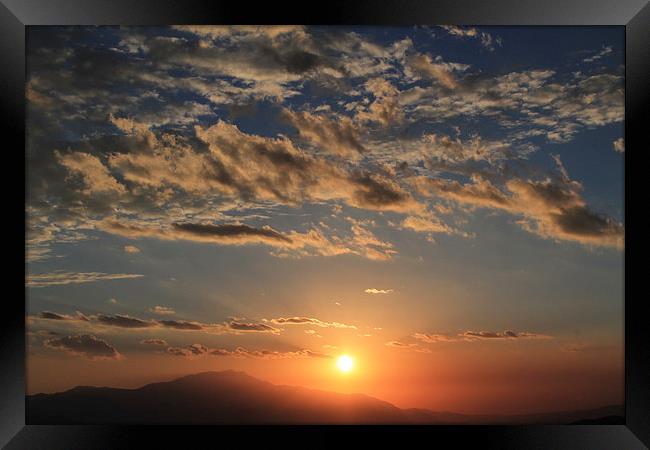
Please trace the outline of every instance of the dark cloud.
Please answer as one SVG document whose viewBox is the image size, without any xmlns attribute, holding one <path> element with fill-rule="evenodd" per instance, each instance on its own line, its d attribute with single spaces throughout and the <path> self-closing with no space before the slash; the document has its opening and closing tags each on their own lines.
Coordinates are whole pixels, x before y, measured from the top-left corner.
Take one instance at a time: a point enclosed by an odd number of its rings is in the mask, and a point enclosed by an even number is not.
<svg viewBox="0 0 650 450">
<path fill-rule="evenodd" d="M 119 359 L 121 356 L 114 347 L 103 340 L 91 335 L 74 335 L 60 338 L 50 339 L 43 342 L 46 347 L 65 351 L 73 355 L 84 357 L 90 359 Z"/>
<path fill-rule="evenodd" d="M 249 323 L 238 321 L 233 320 L 228 322 L 227 326 L 232 330 L 246 332 L 260 332 L 267 333 L 265 332 L 276 334 L 280 332 L 280 330 L 276 328 L 266 324 L 260 323 Z"/>
<path fill-rule="evenodd" d="M 85 316 L 79 312 L 72 316 L 44 310 L 37 318 L 41 319 L 63 321 L 83 321 L 106 326 L 134 329 L 140 329 L 156 327 L 162 327 L 184 331 L 199 331 L 216 334 L 236 334 L 248 332 L 268 333 L 279 334 L 282 330 L 265 323 L 246 322 L 241 319 L 232 318 L 226 322 L 209 324 L 192 321 L 167 319 L 163 320 L 147 320 L 121 314 L 112 315 L 100 314 Z M 141 340 L 141 343 L 162 345 L 164 341 L 156 339 Z M 328 325 L 322 322 L 320 326 L 348 327 L 342 324 L 333 323 Z"/>
<path fill-rule="evenodd" d="M 389 179 L 373 173 L 358 171 L 352 174 L 350 180 L 355 188 L 353 194 L 353 202 L 355 206 L 373 209 L 408 209 L 413 207 L 414 201 L 408 192 L 404 191 L 399 185 Z"/>
<path fill-rule="evenodd" d="M 166 351 L 171 354 L 177 356 L 190 357 L 195 356 L 199 356 L 208 353 L 209 349 L 205 346 L 201 344 L 193 344 L 183 347 L 168 347 Z"/>
<path fill-rule="evenodd" d="M 179 330 L 202 330 L 205 328 L 200 324 L 195 322 L 191 322 L 179 320 L 161 320 L 157 323 L 159 323 L 165 327 L 171 328 Z"/>
<path fill-rule="evenodd" d="M 543 339 L 547 339 L 551 337 L 547 335 L 538 334 L 527 332 L 515 332 L 510 330 L 506 330 L 502 332 L 486 331 L 466 331 L 459 335 L 470 340 L 475 339 Z"/>
<path fill-rule="evenodd" d="M 156 322 L 147 321 L 125 315 L 109 315 L 99 314 L 93 317 L 97 322 L 106 325 L 125 328 L 146 328 L 156 326 Z"/>
<path fill-rule="evenodd" d="M 77 310 L 74 315 L 70 315 L 58 313 L 50 311 L 42 311 L 38 317 L 42 319 L 52 320 L 67 321 L 89 321 L 90 319 L 82 313 Z"/>
<path fill-rule="evenodd" d="M 57 320 L 72 320 L 75 319 L 71 316 L 56 313 L 48 311 L 42 311 L 39 317 L 46 319 Z"/>
<path fill-rule="evenodd" d="M 203 224 L 181 223 L 174 223 L 173 228 L 192 235 L 207 237 L 238 238 L 236 237 L 259 237 L 279 240 L 290 243 L 290 239 L 269 227 L 260 229 L 241 224 L 231 225 L 215 225 Z"/>
<path fill-rule="evenodd" d="M 307 349 L 301 349 L 293 351 L 282 351 L 249 349 L 242 347 L 238 347 L 232 350 L 224 348 L 215 348 L 211 349 L 201 344 L 193 344 L 188 346 L 178 347 L 167 347 L 166 352 L 175 356 L 188 357 L 202 356 L 208 354 L 214 356 L 245 358 L 270 359 L 301 358 L 330 358 L 328 354 Z"/>
<path fill-rule="evenodd" d="M 234 350 L 230 350 L 221 348 L 210 350 L 210 354 L 214 356 L 237 357 L 245 357 L 263 359 L 274 359 L 297 358 L 330 358 L 332 355 L 307 349 L 301 349 L 294 351 L 288 351 L 284 352 L 267 350 L 255 350 L 238 347 Z"/>
</svg>

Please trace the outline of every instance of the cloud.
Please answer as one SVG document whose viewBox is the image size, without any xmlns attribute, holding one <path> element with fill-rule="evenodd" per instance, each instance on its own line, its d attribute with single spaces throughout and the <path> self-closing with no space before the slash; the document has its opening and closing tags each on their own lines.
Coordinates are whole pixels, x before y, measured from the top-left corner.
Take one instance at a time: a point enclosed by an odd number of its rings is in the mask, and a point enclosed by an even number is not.
<svg viewBox="0 0 650 450">
<path fill-rule="evenodd" d="M 362 208 L 382 211 L 409 212 L 417 212 L 423 209 L 412 196 L 394 181 L 379 174 L 362 171 L 356 171 L 352 173 L 351 181 L 354 187 L 351 198 L 347 200 L 350 205 Z"/>
<path fill-rule="evenodd" d="M 80 175 L 83 179 L 86 188 L 82 192 L 87 195 L 107 193 L 116 193 L 120 194 L 125 192 L 124 186 L 117 182 L 115 178 L 111 176 L 108 170 L 97 157 L 86 153 L 78 152 L 74 152 L 63 154 L 55 151 L 55 155 L 61 165 L 67 168 L 71 174 Z"/>
<path fill-rule="evenodd" d="M 179 330 L 198 331 L 204 329 L 203 325 L 199 323 L 179 320 L 161 320 L 157 322 L 165 327 L 174 329 Z"/>
<path fill-rule="evenodd" d="M 330 358 L 332 355 L 307 349 L 303 349 L 292 351 L 283 352 L 267 350 L 253 350 L 240 347 L 238 347 L 234 350 L 230 350 L 221 348 L 217 349 L 212 349 L 209 353 L 214 356 L 243 357 L 262 359 L 276 359 L 299 358 Z"/>
<path fill-rule="evenodd" d="M 283 84 L 298 80 L 317 69 L 328 65 L 327 61 L 319 54 L 317 49 L 312 45 L 308 35 L 296 28 L 291 29 L 283 28 L 286 32 L 270 34 L 258 29 L 240 27 L 229 29 L 223 32 L 219 31 L 219 40 L 233 40 L 238 45 L 225 45 L 205 39 L 205 31 L 195 28 L 183 30 L 193 32 L 203 38 L 198 43 L 181 39 L 153 39 L 146 42 L 151 52 L 163 57 L 168 63 L 193 67 L 197 72 L 206 74 L 210 73 L 233 77 L 257 83 L 272 83 L 279 89 Z M 217 37 L 212 33 L 211 37 Z"/>
<path fill-rule="evenodd" d="M 468 73 L 453 90 L 436 86 L 414 86 L 400 93 L 400 103 L 410 114 L 412 120 L 429 120 L 443 121 L 456 117 L 491 117 L 497 119 L 505 142 L 519 145 L 524 154 L 537 149 L 531 138 L 544 137 L 550 142 L 568 142 L 581 130 L 624 121 L 624 103 L 623 76 L 614 73 L 590 74 L 579 73 L 573 79 L 559 81 L 559 74 L 552 70 L 535 69 L 527 71 L 513 72 L 493 77 Z"/>
<path fill-rule="evenodd" d="M 527 155 L 540 147 L 539 139 L 555 143 L 569 142 L 579 132 L 624 120 L 623 77 L 619 70 L 566 73 L 565 69 L 540 67 L 498 74 L 417 51 L 411 37 L 393 42 L 374 42 L 366 31 L 350 32 L 298 26 L 182 26 L 146 32 L 133 28 L 109 30 L 115 45 L 72 46 L 74 38 L 96 43 L 96 30 L 90 27 L 55 33 L 40 29 L 39 46 L 30 48 L 30 68 L 26 90 L 29 104 L 28 261 L 41 261 L 56 256 L 51 244 L 76 242 L 94 236 L 95 229 L 132 238 L 145 237 L 229 245 L 266 245 L 273 256 L 295 258 L 351 254 L 377 261 L 390 261 L 397 252 L 391 243 L 377 239 L 368 229 L 341 230 L 312 222 L 299 230 L 250 222 L 239 215 L 228 216 L 234 204 L 239 211 L 337 203 L 373 212 L 387 212 L 408 215 L 394 220 L 405 228 L 431 233 L 448 226 L 426 214 L 429 206 L 402 174 L 442 180 L 444 170 L 476 161 L 476 167 L 505 167 L 507 159 L 524 166 Z M 505 186 L 479 170 L 478 174 L 507 197 L 522 197 L 499 209 L 522 217 L 518 225 L 536 234 L 558 240 L 622 247 L 623 227 L 581 205 L 552 215 L 523 208 L 524 197 L 541 191 L 540 186 Z M 223 120 L 226 110 L 253 104 L 264 104 L 272 128 L 280 118 L 282 126 L 254 132 Z M 453 119 L 473 121 L 489 120 L 500 139 L 430 134 L 430 127 Z M 491 50 L 502 44 L 499 38 L 476 27 L 444 26 L 444 32 L 460 39 L 472 39 Z M 604 46 L 589 62 L 614 52 Z M 294 136 L 283 135 L 286 124 L 296 129 Z M 544 181 L 520 177 L 523 183 Z"/>
<path fill-rule="evenodd" d="M 152 308 L 149 308 L 149 311 L 155 314 L 162 315 L 174 315 L 175 313 L 174 309 L 170 307 L 156 305 Z"/>
<path fill-rule="evenodd" d="M 285 351 L 261 350 L 249 349 L 242 347 L 237 347 L 232 350 L 225 348 L 209 348 L 201 344 L 196 343 L 182 347 L 167 347 L 166 352 L 173 355 L 190 358 L 207 355 L 222 357 L 250 358 L 261 359 L 278 359 L 301 358 L 330 358 L 329 354 L 323 353 L 308 349 L 301 349 L 293 351 Z"/>
<path fill-rule="evenodd" d="M 169 347 L 165 350 L 169 353 L 173 355 L 187 357 L 200 356 L 208 353 L 209 349 L 205 346 L 201 344 L 193 344 L 183 347 Z"/>
<path fill-rule="evenodd" d="M 258 229 L 247 225 L 239 224 L 223 224 L 219 225 L 199 223 L 173 223 L 167 228 L 147 226 L 142 226 L 137 224 L 123 223 L 110 219 L 98 223 L 97 227 L 103 231 L 131 238 L 149 237 L 166 240 L 184 240 L 225 245 L 242 245 L 249 244 L 286 245 L 291 244 L 292 240 L 288 237 L 267 226 Z"/>
<path fill-rule="evenodd" d="M 605 56 L 612 53 L 613 49 L 611 46 L 603 46 L 602 50 L 592 56 L 583 59 L 583 62 L 587 62 L 588 63 L 596 61 L 603 58 Z"/>
<path fill-rule="evenodd" d="M 399 103 L 399 91 L 387 80 L 380 77 L 368 80 L 365 84 L 365 90 L 374 96 L 374 100 L 367 109 L 358 112 L 356 118 L 361 121 L 377 122 L 385 127 L 403 121 L 403 113 Z"/>
<path fill-rule="evenodd" d="M 442 334 L 415 333 L 411 335 L 414 339 L 416 339 L 425 343 L 451 342 L 457 340 L 457 338 L 450 336 Z"/>
<path fill-rule="evenodd" d="M 442 25 L 441 28 L 451 35 L 461 38 L 465 37 L 479 40 L 482 46 L 491 51 L 494 51 L 495 47 L 500 47 L 502 44 L 501 37 L 493 38 L 491 34 L 479 30 L 479 29 L 472 27 L 463 27 L 451 25 Z"/>
<path fill-rule="evenodd" d="M 183 203 L 214 199 L 232 198 L 253 202 L 275 202 L 293 206 L 307 202 L 342 200 L 352 206 L 379 211 L 422 211 L 424 207 L 386 173 L 376 173 L 315 157 L 301 150 L 285 137 L 269 138 L 242 133 L 236 126 L 222 122 L 207 128 L 197 127 L 196 137 L 210 148 L 208 152 L 182 144 L 186 140 L 169 135 L 157 136 L 145 125 L 132 120 L 112 117 L 111 122 L 126 135 L 124 139 L 134 149 L 110 154 L 106 160 L 107 170 L 124 182 L 127 192 L 119 197 L 100 202 L 94 217 L 78 217 L 78 229 L 95 229 L 132 238 L 147 237 L 168 240 L 189 240 L 208 243 L 237 245 L 262 244 L 284 248 L 277 254 L 298 256 L 317 255 L 326 256 L 350 253 L 374 259 L 390 259 L 390 252 L 358 248 L 358 242 L 345 242 L 337 237 L 338 244 L 313 228 L 305 234 L 294 231 L 283 233 L 266 226 L 259 228 L 239 223 L 216 224 L 212 221 L 196 222 L 159 217 L 155 220 L 138 220 L 138 214 L 166 205 L 171 201 Z M 137 213 L 111 218 L 117 212 L 135 208 Z M 191 212 L 193 206 L 185 206 L 185 211 Z M 92 200 L 78 200 L 86 203 Z"/>
<path fill-rule="evenodd" d="M 232 26 L 210 25 L 177 25 L 172 28 L 194 34 L 203 38 L 218 39 L 233 38 L 239 35 L 248 36 L 264 36 L 272 39 L 281 37 L 283 35 L 296 33 L 302 35 L 305 31 L 305 27 L 300 25 L 236 25 Z"/>
<path fill-rule="evenodd" d="M 382 289 L 372 288 L 368 288 L 364 290 L 365 293 L 370 294 L 389 294 L 394 292 L 394 290 L 392 289 Z"/>
<path fill-rule="evenodd" d="M 464 140 L 459 137 L 453 138 L 447 135 L 441 134 L 425 134 L 421 139 L 421 152 L 434 159 L 452 163 L 457 163 L 467 161 L 486 161 L 492 163 L 509 158 L 513 156 L 513 151 L 510 144 L 506 142 L 495 140 L 489 140 L 483 139 L 479 136 L 474 136 L 468 139 Z"/>
<path fill-rule="evenodd" d="M 26 286 L 35 288 L 42 287 L 55 286 L 73 284 L 78 284 L 102 281 L 140 278 L 145 275 L 133 274 L 111 274 L 96 272 L 71 272 L 60 271 L 51 273 L 28 274 L 26 281 Z"/>
<path fill-rule="evenodd" d="M 407 58 L 406 62 L 407 72 L 418 76 L 437 80 L 444 88 L 452 89 L 456 88 L 458 84 L 450 69 L 450 66 L 445 63 L 434 63 L 429 55 L 417 53 Z"/>
<path fill-rule="evenodd" d="M 282 330 L 265 323 L 248 322 L 243 319 L 233 319 L 220 323 L 204 323 L 193 321 L 168 319 L 154 320 L 148 320 L 121 314 L 112 315 L 104 314 L 98 314 L 86 316 L 79 312 L 72 316 L 48 311 L 44 311 L 37 317 L 27 316 L 32 320 L 36 319 L 57 320 L 75 322 L 86 322 L 91 325 L 107 326 L 130 329 L 140 329 L 160 327 L 183 331 L 198 331 L 206 333 L 219 335 L 226 334 L 261 333 L 281 334 Z M 318 326 L 329 326 L 343 328 L 348 326 L 334 322 L 332 323 L 322 323 Z M 163 315 L 170 314 L 170 308 L 158 307 L 159 315 L 163 311 Z"/>
<path fill-rule="evenodd" d="M 447 225 L 439 221 L 423 217 L 409 216 L 402 221 L 401 225 L 403 228 L 407 228 L 417 232 L 439 233 L 446 234 L 453 234 L 457 232 Z"/>
<path fill-rule="evenodd" d="M 470 206 L 500 210 L 513 214 L 523 216 L 523 220 L 516 222 L 525 230 L 543 237 L 563 241 L 572 241 L 587 245 L 622 248 L 624 244 L 624 226 L 608 217 L 590 210 L 581 195 L 582 185 L 578 182 L 570 179 L 559 158 L 554 156 L 561 176 L 552 178 L 548 177 L 540 180 L 516 178 L 506 179 L 503 190 L 479 175 L 473 175 L 471 183 L 463 184 L 457 181 L 438 179 L 420 179 L 414 180 L 423 194 L 430 194 Z"/>
<path fill-rule="evenodd" d="M 208 224 L 176 223 L 171 226 L 182 235 L 185 234 L 198 238 L 202 238 L 236 242 L 255 242 L 259 241 L 263 242 L 269 240 L 273 241 L 278 240 L 290 243 L 290 239 L 269 227 L 268 226 L 258 229 L 245 225 L 212 225 Z"/>
<path fill-rule="evenodd" d="M 329 161 L 312 156 L 295 147 L 291 141 L 285 138 L 272 139 L 243 133 L 235 126 L 220 122 L 208 128 L 197 128 L 197 137 L 209 145 L 213 156 L 218 158 L 233 179 L 238 180 L 239 192 L 246 197 L 254 195 L 257 199 L 276 201 L 286 204 L 296 204 L 305 201 L 342 199 L 352 206 L 378 210 L 389 210 L 396 211 L 417 209 L 416 202 L 392 180 L 380 174 L 366 172 L 359 169 L 350 171 Z M 240 161 L 246 161 L 245 172 L 240 165 Z"/>
<path fill-rule="evenodd" d="M 232 320 L 226 324 L 228 328 L 237 332 L 256 332 L 278 334 L 282 331 L 267 324 L 261 323 L 250 323 Z"/>
<path fill-rule="evenodd" d="M 73 316 L 62 314 L 57 313 L 49 311 L 42 311 L 39 316 L 39 317 L 43 319 L 56 320 L 65 320 L 69 321 L 80 320 L 86 321 L 89 319 L 81 313 L 77 311 L 75 315 Z"/>
<path fill-rule="evenodd" d="M 518 340 L 550 339 L 554 338 L 552 336 L 524 331 L 519 332 L 515 332 L 511 330 L 506 330 L 502 332 L 486 331 L 473 331 L 469 330 L 461 332 L 456 335 L 433 333 L 414 333 L 410 336 L 416 340 L 428 344 L 433 344 L 455 342 L 465 341 L 466 342 L 475 342 L 483 340 Z M 410 349 L 408 348 L 418 348 L 417 344 L 404 343 L 400 341 L 391 341 L 385 345 Z"/>
<path fill-rule="evenodd" d="M 616 152 L 620 153 L 624 153 L 625 151 L 625 143 L 623 138 L 617 138 L 613 143 L 613 147 Z"/>
<path fill-rule="evenodd" d="M 132 253 L 130 254 L 136 253 L 140 253 L 141 251 L 138 247 L 131 245 L 125 245 L 124 247 L 124 251 L 127 253 Z"/>
<path fill-rule="evenodd" d="M 90 317 L 91 319 L 103 325 L 124 328 L 145 328 L 154 327 L 158 324 L 152 321 L 147 321 L 121 314 L 113 315 L 98 314 Z"/>
<path fill-rule="evenodd" d="M 265 333 L 278 334 L 282 331 L 264 323 L 245 322 L 233 319 L 223 323 L 209 324 L 177 320 L 161 320 L 157 322 L 164 327 L 180 330 L 197 331 L 204 331 L 208 333 L 219 334 L 237 334 L 249 332 L 258 333 Z"/>
<path fill-rule="evenodd" d="M 357 329 L 357 327 L 353 325 L 336 322 L 328 322 L 322 321 L 316 318 L 304 317 L 281 317 L 268 320 L 264 319 L 265 322 L 270 322 L 279 325 L 314 325 L 323 328 L 355 329 Z"/>
<path fill-rule="evenodd" d="M 343 116 L 338 116 L 333 119 L 328 118 L 324 115 L 315 115 L 306 111 L 300 112 L 296 112 L 286 109 L 282 113 L 281 117 L 298 130 L 299 136 L 313 145 L 326 151 L 340 156 L 353 158 L 367 151 L 360 141 L 359 131 L 350 118 Z"/>
<path fill-rule="evenodd" d="M 83 357 L 91 360 L 114 359 L 120 359 L 122 356 L 114 347 L 103 340 L 91 335 L 74 335 L 60 338 L 46 340 L 42 343 L 47 347 L 58 350 L 64 351 L 72 355 Z"/>
<path fill-rule="evenodd" d="M 142 344 L 147 345 L 164 346 L 168 346 L 167 342 L 163 339 L 152 338 L 150 339 L 144 339 L 139 342 Z"/>
<path fill-rule="evenodd" d="M 361 224 L 355 223 L 351 226 L 351 235 L 328 238 L 321 227 L 316 226 L 304 233 L 293 231 L 281 233 L 267 226 L 256 228 L 245 225 L 186 224 L 182 226 L 162 227 L 136 223 L 122 222 L 112 219 L 108 219 L 95 224 L 97 228 L 103 231 L 134 239 L 145 237 L 167 240 L 184 240 L 221 245 L 231 245 L 262 244 L 275 248 L 273 255 L 281 257 L 328 256 L 353 254 L 376 260 L 388 260 L 395 252 L 392 248 L 392 244 L 380 241 Z"/>
<path fill-rule="evenodd" d="M 515 332 L 510 330 L 506 330 L 502 332 L 484 331 L 466 331 L 459 335 L 468 340 L 501 339 L 548 339 L 552 337 L 546 335 L 538 334 L 527 332 Z"/>
</svg>

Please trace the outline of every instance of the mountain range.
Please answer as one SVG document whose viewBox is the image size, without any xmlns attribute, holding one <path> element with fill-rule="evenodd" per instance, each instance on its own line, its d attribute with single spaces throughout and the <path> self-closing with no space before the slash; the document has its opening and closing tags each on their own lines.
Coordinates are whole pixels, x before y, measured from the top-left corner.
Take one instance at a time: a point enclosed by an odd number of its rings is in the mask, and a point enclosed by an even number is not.
<svg viewBox="0 0 650 450">
<path fill-rule="evenodd" d="M 136 389 L 80 386 L 58 393 L 26 396 L 27 424 L 181 424 L 185 425 L 214 424 L 517 424 L 624 423 L 624 406 L 607 406 L 592 410 L 571 411 L 526 415 L 469 415 L 420 409 L 402 409 L 390 403 L 363 394 L 345 394 L 309 389 L 301 387 L 275 385 L 253 377 L 243 372 L 225 371 L 221 372 L 207 372 L 186 376 L 166 382 L 152 383 Z"/>
</svg>

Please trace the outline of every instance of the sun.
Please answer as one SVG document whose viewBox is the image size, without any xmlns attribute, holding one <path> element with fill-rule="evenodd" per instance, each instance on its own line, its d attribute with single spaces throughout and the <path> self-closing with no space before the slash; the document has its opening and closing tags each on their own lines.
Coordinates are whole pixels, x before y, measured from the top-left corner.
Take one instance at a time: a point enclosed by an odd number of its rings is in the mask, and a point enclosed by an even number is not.
<svg viewBox="0 0 650 450">
<path fill-rule="evenodd" d="M 338 368 L 340 371 L 345 373 L 349 372 L 353 369 L 354 365 L 354 361 L 350 356 L 346 355 L 341 355 L 337 360 L 336 364 Z"/>
</svg>

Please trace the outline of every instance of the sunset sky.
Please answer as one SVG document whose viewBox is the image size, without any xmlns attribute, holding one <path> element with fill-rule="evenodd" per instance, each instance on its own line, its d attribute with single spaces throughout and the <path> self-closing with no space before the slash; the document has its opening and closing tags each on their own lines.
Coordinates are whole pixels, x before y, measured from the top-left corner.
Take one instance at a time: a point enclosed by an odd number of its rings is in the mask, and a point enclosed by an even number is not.
<svg viewBox="0 0 650 450">
<path fill-rule="evenodd" d="M 78 385 L 135 386 L 200 371 L 235 369 L 274 383 L 367 394 L 401 406 L 470 413 L 507 414 L 590 408 L 623 403 L 624 95 L 624 29 L 620 27 L 258 27 L 181 26 L 175 27 L 28 27 L 27 103 L 27 393 L 60 391 Z M 355 361 L 347 374 L 337 369 L 336 359 L 345 353 Z"/>
</svg>

